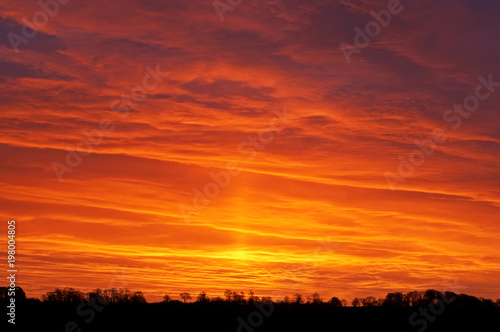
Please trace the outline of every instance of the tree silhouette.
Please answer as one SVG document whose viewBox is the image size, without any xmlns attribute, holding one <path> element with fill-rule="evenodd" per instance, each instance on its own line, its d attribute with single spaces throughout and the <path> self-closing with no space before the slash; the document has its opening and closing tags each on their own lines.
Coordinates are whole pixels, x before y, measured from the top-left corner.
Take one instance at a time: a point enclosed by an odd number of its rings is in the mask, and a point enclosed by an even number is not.
<svg viewBox="0 0 500 332">
<path fill-rule="evenodd" d="M 334 307 L 342 307 L 342 302 L 339 298 L 335 297 L 333 297 L 327 302 Z"/>
<path fill-rule="evenodd" d="M 201 291 L 197 297 L 197 301 L 196 299 L 197 302 L 202 302 L 204 303 L 209 302 L 209 299 L 205 291 Z"/>
<path fill-rule="evenodd" d="M 480 308 L 484 306 L 484 303 L 479 299 L 477 297 L 464 294 L 459 294 L 457 300 L 453 303 L 461 307 L 474 308 Z"/>
<path fill-rule="evenodd" d="M 260 302 L 264 303 L 265 302 L 273 302 L 272 299 L 272 297 L 268 297 L 264 296 L 262 298 L 261 296 Z"/>
<path fill-rule="evenodd" d="M 500 299 L 494 300 L 476 297 L 464 294 L 459 295 L 448 291 L 442 293 L 436 290 L 430 289 L 424 292 L 418 291 L 411 291 L 405 294 L 398 292 L 388 293 L 384 299 L 370 296 L 363 298 L 354 298 L 351 303 L 354 308 L 361 305 L 365 307 L 379 306 L 394 307 L 411 307 L 435 305 L 440 301 L 445 301 L 447 305 L 457 308 L 493 308 L 500 307 Z M 136 303 L 147 303 L 143 293 L 139 291 L 133 293 L 127 289 L 98 289 L 86 293 L 70 288 L 56 288 L 55 290 L 42 295 L 43 302 L 57 302 L 66 304 L 81 303 L 92 300 L 98 300 L 101 304 Z M 225 301 L 233 305 L 238 305 L 269 302 L 278 304 L 301 304 L 305 303 L 303 295 L 297 293 L 291 298 L 285 295 L 282 301 L 273 302 L 272 297 L 257 297 L 250 289 L 247 302 L 244 292 L 238 292 L 227 289 L 224 293 Z M 210 300 L 206 292 L 202 290 L 196 298 L 196 302 L 210 303 L 224 301 L 221 297 L 217 296 Z M 346 300 L 341 300 L 337 297 L 332 297 L 328 302 L 329 306 L 336 307 L 348 306 Z M 307 297 L 307 304 L 323 304 L 322 300 L 318 292 Z M 0 287 L 0 300 L 8 299 L 8 287 Z M 185 303 L 192 298 L 190 293 L 184 292 L 179 295 Z M 25 298 L 24 292 L 20 287 L 16 287 L 16 297 Z M 164 295 L 162 303 L 172 302 L 170 295 Z M 181 302 L 176 300 L 174 302 Z"/>
<path fill-rule="evenodd" d="M 297 293 L 295 294 L 294 294 L 292 299 L 292 303 L 299 304 L 303 303 L 303 298 L 301 294 Z"/>
<path fill-rule="evenodd" d="M 130 299 L 130 302 L 135 303 L 146 303 L 146 300 L 142 292 L 140 291 L 136 291 L 138 292 L 134 292 Z"/>
<path fill-rule="evenodd" d="M 309 297 L 308 302 L 313 304 L 317 304 L 322 303 L 322 300 L 319 294 L 320 293 L 315 292 Z"/>
<path fill-rule="evenodd" d="M 24 291 L 21 287 L 17 286 L 15 288 L 15 295 L 16 299 L 20 299 L 22 300 L 26 299 L 26 295 Z M 9 288 L 7 287 L 0 287 L 0 300 L 2 300 L 8 298 Z"/>
<path fill-rule="evenodd" d="M 441 292 L 437 291 L 438 290 L 429 289 L 424 292 L 423 299 L 423 305 L 427 306 L 431 304 L 432 303 L 436 303 L 437 300 L 441 298 Z"/>
<path fill-rule="evenodd" d="M 405 295 L 406 301 L 407 302 L 409 306 L 418 306 L 422 304 L 423 296 L 423 292 L 415 291 L 411 291 Z"/>
<path fill-rule="evenodd" d="M 401 307 L 404 306 L 405 303 L 404 296 L 402 293 L 398 292 L 394 293 L 388 293 L 383 303 L 384 306 L 397 306 Z"/>
<path fill-rule="evenodd" d="M 490 308 L 495 307 L 495 302 L 494 304 L 493 300 L 489 299 L 485 299 L 481 297 L 480 299 L 481 301 L 485 306 L 486 307 Z"/>
<path fill-rule="evenodd" d="M 230 302 L 232 299 L 232 291 L 230 289 L 226 289 L 228 290 L 225 290 L 224 295 L 226 299 L 226 301 Z"/>
<path fill-rule="evenodd" d="M 248 299 L 248 303 L 251 303 L 256 302 L 256 296 L 255 298 L 254 293 L 251 289 L 249 292 Z"/>
<path fill-rule="evenodd" d="M 308 304 L 304 304 L 304 298 L 298 293 L 292 297 L 284 296 L 283 300 L 276 298 L 274 303 L 270 297 L 262 297 L 262 301 L 257 301 L 254 293 L 250 291 L 246 302 L 243 292 L 227 291 L 229 302 L 218 296 L 209 298 L 203 290 L 196 297 L 196 304 L 184 304 L 192 297 L 187 292 L 181 292 L 179 301 L 171 299 L 169 295 L 163 295 L 163 305 L 147 304 L 142 292 L 132 292 L 127 289 L 97 289 L 86 294 L 71 288 L 59 288 L 44 295 L 44 302 L 28 299 L 23 302 L 23 311 L 39 317 L 50 315 L 54 322 L 61 326 L 75 318 L 75 308 L 77 313 L 90 313 L 77 323 L 83 331 L 87 324 L 95 324 L 84 330 L 100 330 L 99 323 L 107 327 L 103 330 L 141 330 L 146 323 L 146 331 L 153 330 L 161 322 L 168 321 L 173 330 L 198 331 L 205 329 L 209 323 L 209 330 L 251 332 L 258 321 L 266 326 L 258 331 L 276 331 L 278 325 L 282 331 L 321 331 L 332 326 L 332 316 L 339 330 L 368 331 L 378 331 L 379 326 L 384 327 L 384 331 L 401 331 L 408 327 L 409 317 L 414 317 L 418 320 L 426 319 L 429 329 L 441 331 L 440 326 L 450 326 L 450 330 L 459 331 L 488 331 L 487 326 L 497 323 L 500 312 L 500 300 L 493 300 L 448 292 L 441 293 L 433 290 L 424 292 L 390 293 L 381 301 L 371 296 L 353 299 L 352 303 L 356 308 L 341 308 L 348 303 L 334 296 L 329 299 L 328 304 L 322 303 L 318 293 L 310 294 Z M 36 326 L 48 331 L 41 320 L 29 319 L 22 322 L 34 325 L 22 330 L 36 330 Z M 6 287 L 0 287 L 0 305 L 8 305 L 9 298 Z M 425 301 L 431 301 L 430 307 L 425 307 L 418 301 L 425 296 Z M 86 323 L 84 319 L 98 317 L 98 323 Z M 432 319 L 439 315 L 438 323 L 433 323 L 428 317 Z M 261 312 L 263 319 L 257 320 L 256 312 Z M 379 303 L 384 303 L 384 308 L 374 308 Z M 273 323 L 265 323 L 272 314 Z M 455 299 L 448 303 L 444 296 Z M 431 305 L 435 301 L 443 301 L 438 305 Z M 442 308 L 447 308 L 445 314 L 441 315 Z M 187 328 L 186 321 L 188 317 L 191 319 Z M 106 299 L 107 309 L 103 309 Z M 147 317 L 144 321 L 137 317 Z M 107 314 L 98 314 L 103 310 Z M 88 302 L 94 299 L 101 301 Z"/>
<path fill-rule="evenodd" d="M 372 296 L 368 296 L 368 297 L 361 299 L 362 304 L 366 307 L 371 306 L 376 306 L 377 304 L 377 300 L 376 298 Z"/>
<path fill-rule="evenodd" d="M 186 292 L 182 292 L 180 295 L 180 296 L 183 300 L 185 304 L 187 300 L 191 299 L 190 293 Z"/>
<path fill-rule="evenodd" d="M 211 302 L 223 302 L 224 300 L 222 297 L 218 296 L 214 297 L 211 299 Z"/>
<path fill-rule="evenodd" d="M 245 303 L 245 296 L 244 292 L 237 293 L 236 291 L 232 293 L 232 298 L 233 302 L 238 303 Z"/>
<path fill-rule="evenodd" d="M 42 300 L 45 302 L 73 303 L 80 303 L 85 301 L 85 294 L 80 291 L 76 290 L 72 288 L 65 288 L 61 289 L 57 288 L 52 292 L 46 292 L 46 294 L 42 295 Z"/>
</svg>

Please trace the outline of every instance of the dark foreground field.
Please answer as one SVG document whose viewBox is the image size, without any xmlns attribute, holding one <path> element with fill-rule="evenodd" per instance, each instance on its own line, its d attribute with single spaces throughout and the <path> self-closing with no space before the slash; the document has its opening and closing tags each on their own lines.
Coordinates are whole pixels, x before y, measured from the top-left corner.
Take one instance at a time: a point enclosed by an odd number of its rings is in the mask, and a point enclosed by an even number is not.
<svg viewBox="0 0 500 332">
<path fill-rule="evenodd" d="M 407 307 L 401 308 L 379 307 L 335 307 L 324 305 L 303 304 L 303 305 L 267 303 L 258 304 L 206 303 L 162 303 L 90 305 L 86 303 L 80 305 L 42 302 L 29 300 L 16 306 L 16 324 L 14 330 L 12 325 L 7 323 L 7 317 L 3 314 L 2 331 L 6 325 L 8 330 L 27 331 L 107 331 L 238 331 L 242 332 L 263 331 L 416 331 L 498 331 L 500 327 L 500 307 L 467 308 L 447 306 L 443 308 L 433 308 L 437 316 L 424 307 Z M 411 316 L 414 323 L 409 322 Z"/>
</svg>

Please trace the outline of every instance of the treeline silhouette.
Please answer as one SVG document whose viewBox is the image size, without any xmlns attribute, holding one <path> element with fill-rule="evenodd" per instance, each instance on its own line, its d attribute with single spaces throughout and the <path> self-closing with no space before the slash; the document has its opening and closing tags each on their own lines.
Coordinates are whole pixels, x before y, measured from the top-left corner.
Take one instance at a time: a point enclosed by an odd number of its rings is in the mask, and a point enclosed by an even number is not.
<svg viewBox="0 0 500 332">
<path fill-rule="evenodd" d="M 494 300 L 446 291 L 442 292 L 435 290 L 388 293 L 384 298 L 366 297 L 347 300 L 334 297 L 323 299 L 318 292 L 305 296 L 299 293 L 278 298 L 255 295 L 252 291 L 246 292 L 226 290 L 222 296 L 210 296 L 204 291 L 191 295 L 188 291 L 177 294 L 181 300 L 174 299 L 169 295 L 164 295 L 160 302 L 148 303 L 142 292 L 138 291 L 133 292 L 125 288 L 97 289 L 86 293 L 72 288 L 58 288 L 43 295 L 41 299 L 27 298 L 22 288 L 16 287 L 16 326 L 22 330 L 43 330 L 72 332 L 95 331 L 144 331 L 155 330 L 157 326 L 164 326 L 166 331 L 171 330 L 193 331 L 208 330 L 245 332 L 264 331 L 308 331 L 313 330 L 386 331 L 480 331 L 489 329 L 491 323 L 497 326 L 500 318 L 500 299 Z M 8 304 L 9 298 L 6 287 L 0 287 L 0 301 L 2 305 Z"/>
<path fill-rule="evenodd" d="M 450 305 L 464 307 L 500 307 L 500 299 L 494 300 L 463 294 L 458 294 L 448 291 L 443 292 L 430 289 L 426 291 L 413 291 L 406 293 L 396 292 L 387 294 L 385 298 L 377 298 L 370 296 L 363 298 L 355 298 L 349 303 L 354 307 L 371 307 L 375 306 L 398 307 L 412 307 L 427 306 L 441 298 L 454 299 Z M 329 305 L 335 307 L 345 307 L 349 304 L 346 300 L 335 297 L 325 300 L 316 292 L 307 297 L 297 292 L 292 296 L 287 296 L 277 299 L 264 296 L 260 297 L 255 295 L 252 290 L 247 293 L 228 290 L 224 291 L 224 297 L 217 296 L 210 298 L 205 291 L 200 292 L 194 299 L 193 303 L 217 303 L 224 302 L 243 305 L 255 302 L 272 302 L 278 304 L 302 304 Z M 111 304 L 124 303 L 148 303 L 141 291 L 132 292 L 126 288 L 97 289 L 86 293 L 70 288 L 57 289 L 45 293 L 42 297 L 41 302 L 76 303 L 80 303 L 92 300 Z M 193 298 L 189 292 L 183 292 L 178 295 L 185 304 Z M 178 300 L 173 300 L 170 295 L 164 295 L 161 303 L 182 303 Z M 7 287 L 0 287 L 0 300 L 7 297 Z M 26 297 L 22 288 L 18 287 L 16 297 Z"/>
</svg>

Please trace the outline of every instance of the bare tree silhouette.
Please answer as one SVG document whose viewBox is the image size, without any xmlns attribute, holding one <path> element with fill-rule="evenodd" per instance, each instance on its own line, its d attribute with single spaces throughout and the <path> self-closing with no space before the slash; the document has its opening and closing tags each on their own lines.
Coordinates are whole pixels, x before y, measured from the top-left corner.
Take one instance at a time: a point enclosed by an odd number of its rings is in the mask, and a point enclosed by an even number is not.
<svg viewBox="0 0 500 332">
<path fill-rule="evenodd" d="M 185 304 L 187 300 L 191 299 L 190 293 L 186 292 L 182 292 L 180 295 L 180 296 L 183 300 Z"/>
<path fill-rule="evenodd" d="M 376 306 L 378 303 L 376 298 L 372 296 L 367 296 L 369 297 L 363 298 L 361 299 L 362 305 L 366 307 L 371 306 Z"/>
<path fill-rule="evenodd" d="M 314 292 L 308 299 L 308 303 L 315 304 L 323 303 L 322 302 L 322 300 L 319 294 L 320 293 Z"/>
<path fill-rule="evenodd" d="M 353 299 L 352 302 L 352 306 L 356 307 L 360 305 L 361 302 L 359 298 L 357 298 L 357 297 Z"/>
<path fill-rule="evenodd" d="M 202 302 L 204 303 L 209 302 L 209 299 L 205 291 L 201 291 L 197 297 L 197 301 L 196 299 L 197 302 Z"/>
<path fill-rule="evenodd" d="M 226 289 L 228 290 L 225 290 L 224 295 L 226 299 L 226 301 L 230 302 L 232 299 L 232 291 L 230 289 Z"/>
<path fill-rule="evenodd" d="M 304 302 L 303 297 L 301 294 L 297 293 L 295 294 L 294 294 L 292 299 L 292 303 L 299 304 L 300 304 Z"/>
</svg>

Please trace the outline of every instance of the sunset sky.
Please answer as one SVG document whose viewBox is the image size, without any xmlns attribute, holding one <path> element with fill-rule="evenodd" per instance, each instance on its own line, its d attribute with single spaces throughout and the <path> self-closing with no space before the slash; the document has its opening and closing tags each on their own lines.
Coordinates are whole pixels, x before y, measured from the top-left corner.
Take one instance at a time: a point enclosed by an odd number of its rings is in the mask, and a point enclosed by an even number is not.
<svg viewBox="0 0 500 332">
<path fill-rule="evenodd" d="M 59 287 L 72 287 L 85 291 L 112 287 L 143 291 L 148 301 L 158 301 L 165 293 L 177 298 L 181 291 L 221 296 L 226 288 L 280 299 L 284 295 L 320 293 L 323 298 L 384 297 L 388 292 L 435 289 L 500 299 L 500 82 L 500 71 L 500 2 L 492 0 L 402 0 L 398 12 L 365 47 L 354 49 L 357 31 L 376 19 L 369 12 L 385 10 L 392 1 L 358 0 L 293 0 L 237 1 L 218 14 L 211 0 L 150 0 L 64 1 L 48 16 L 35 0 L 0 0 L 0 203 L 2 214 L 1 243 L 6 243 L 7 219 L 17 220 L 18 284 L 33 298 Z M 455 113 L 453 105 L 475 100 L 478 90 L 482 97 L 476 111 Z M 401 162 L 422 155 L 412 173 Z M 419 149 L 414 140 L 427 142 L 427 155 Z M 35 36 L 26 26 L 39 21 Z M 431 144 L 433 133 L 446 140 Z M 216 185 L 214 174 L 229 186 Z M 13 48 L 13 35 L 19 36 L 16 52 Z"/>
</svg>

